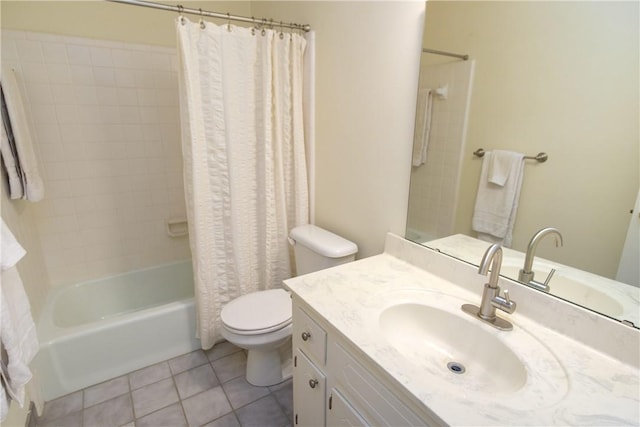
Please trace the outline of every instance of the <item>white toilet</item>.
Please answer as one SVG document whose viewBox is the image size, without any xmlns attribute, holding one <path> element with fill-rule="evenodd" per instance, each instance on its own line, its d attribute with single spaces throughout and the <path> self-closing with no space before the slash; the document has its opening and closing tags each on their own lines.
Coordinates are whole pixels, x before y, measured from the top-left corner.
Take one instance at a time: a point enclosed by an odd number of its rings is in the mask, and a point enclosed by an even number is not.
<svg viewBox="0 0 640 427">
<path fill-rule="evenodd" d="M 244 295 L 228 303 L 221 311 L 222 334 L 225 339 L 239 347 L 248 350 L 246 378 L 249 383 L 258 386 L 268 386 L 282 382 L 291 376 L 291 353 L 292 307 L 290 295 L 283 289 L 272 289 Z M 357 247 L 354 243 L 314 225 L 305 225 L 294 228 L 290 234 L 290 240 L 294 247 L 297 276 L 352 261 L 356 258 Z"/>
</svg>

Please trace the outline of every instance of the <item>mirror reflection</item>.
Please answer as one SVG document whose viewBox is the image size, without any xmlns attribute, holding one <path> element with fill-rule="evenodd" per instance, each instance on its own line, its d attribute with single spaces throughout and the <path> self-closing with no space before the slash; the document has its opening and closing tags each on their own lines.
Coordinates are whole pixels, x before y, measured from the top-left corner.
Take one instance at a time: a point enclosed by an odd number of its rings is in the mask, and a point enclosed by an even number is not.
<svg viewBox="0 0 640 427">
<path fill-rule="evenodd" d="M 631 320 L 637 327 L 640 308 L 638 269 L 640 161 L 639 25 L 639 4 L 635 2 L 434 2 L 427 2 L 424 47 L 469 56 L 469 60 L 430 53 L 422 54 L 406 237 L 477 265 L 489 242 L 498 241 L 506 247 L 502 274 L 580 305 L 621 320 Z M 536 233 L 548 227 L 557 229 L 563 240 L 551 235 L 531 242 Z M 527 254 L 532 261 L 531 274 L 521 275 Z M 546 162 L 534 159 L 540 153 L 547 153 Z"/>
</svg>

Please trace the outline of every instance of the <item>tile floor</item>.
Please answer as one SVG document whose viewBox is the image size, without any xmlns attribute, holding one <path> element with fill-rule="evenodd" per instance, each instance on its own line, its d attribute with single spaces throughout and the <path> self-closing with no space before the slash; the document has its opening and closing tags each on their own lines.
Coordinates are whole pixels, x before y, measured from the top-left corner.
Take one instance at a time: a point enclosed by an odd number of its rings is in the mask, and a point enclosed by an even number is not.
<svg viewBox="0 0 640 427">
<path fill-rule="evenodd" d="M 198 350 L 87 388 L 46 403 L 43 413 L 36 421 L 37 427 L 157 427 L 204 426 L 208 427 L 269 426 L 279 427 L 292 425 L 292 380 L 271 387 L 255 387 L 246 382 L 244 377 L 246 362 L 245 352 L 226 341 L 207 351 Z"/>
</svg>

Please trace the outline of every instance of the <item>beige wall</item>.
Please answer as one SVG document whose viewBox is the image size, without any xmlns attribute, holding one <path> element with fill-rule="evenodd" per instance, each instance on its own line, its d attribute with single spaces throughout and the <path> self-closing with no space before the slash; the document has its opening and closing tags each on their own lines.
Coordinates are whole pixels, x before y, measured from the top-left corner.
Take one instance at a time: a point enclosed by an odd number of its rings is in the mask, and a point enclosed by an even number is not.
<svg viewBox="0 0 640 427">
<path fill-rule="evenodd" d="M 255 2 L 252 11 L 257 15 L 266 15 L 310 24 L 316 32 L 316 223 L 354 241 L 359 247 L 359 258 L 379 253 L 383 250 L 385 233 L 390 231 L 403 236 L 406 222 L 408 190 L 422 31 L 424 16 L 424 2 Z"/>
<path fill-rule="evenodd" d="M 481 162 L 470 154 L 477 148 L 515 150 L 532 156 L 543 150 L 549 154 L 549 161 L 543 164 L 527 161 L 513 243 L 514 248 L 524 250 L 534 231 L 547 226 L 556 226 L 565 236 L 565 247 L 557 250 L 550 240 L 540 245 L 539 255 L 611 278 L 615 275 L 629 220 L 629 210 L 633 205 L 639 187 L 639 89 L 638 85 L 639 41 L 638 26 L 639 6 L 636 2 L 428 2 L 424 41 L 428 47 L 470 54 L 476 61 L 459 214 L 457 218 L 457 232 L 470 233 L 470 225 Z"/>
</svg>

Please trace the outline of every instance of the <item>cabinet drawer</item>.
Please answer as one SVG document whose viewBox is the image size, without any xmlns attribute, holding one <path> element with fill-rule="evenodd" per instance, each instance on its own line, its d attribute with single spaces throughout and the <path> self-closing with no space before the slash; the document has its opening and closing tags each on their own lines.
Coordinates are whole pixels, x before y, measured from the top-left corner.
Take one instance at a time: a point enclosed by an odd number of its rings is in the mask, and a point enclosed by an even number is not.
<svg viewBox="0 0 640 427">
<path fill-rule="evenodd" d="M 331 342 L 329 350 L 327 371 L 331 372 L 332 380 L 331 387 L 339 388 L 343 395 L 357 411 L 373 425 L 380 426 L 421 426 L 432 424 L 423 420 L 412 411 L 383 384 L 377 379 L 339 343 Z"/>
<path fill-rule="evenodd" d="M 306 357 L 306 355 L 297 347 L 294 354 L 294 368 L 293 385 L 294 407 L 294 424 L 297 426 L 318 426 L 325 425 L 326 376 Z"/>
<path fill-rule="evenodd" d="M 294 348 L 298 347 L 304 350 L 305 354 L 317 363 L 323 367 L 326 362 L 326 345 L 327 335 L 325 330 L 321 327 L 306 313 L 299 307 L 295 305 L 293 316 L 293 342 Z"/>
</svg>

